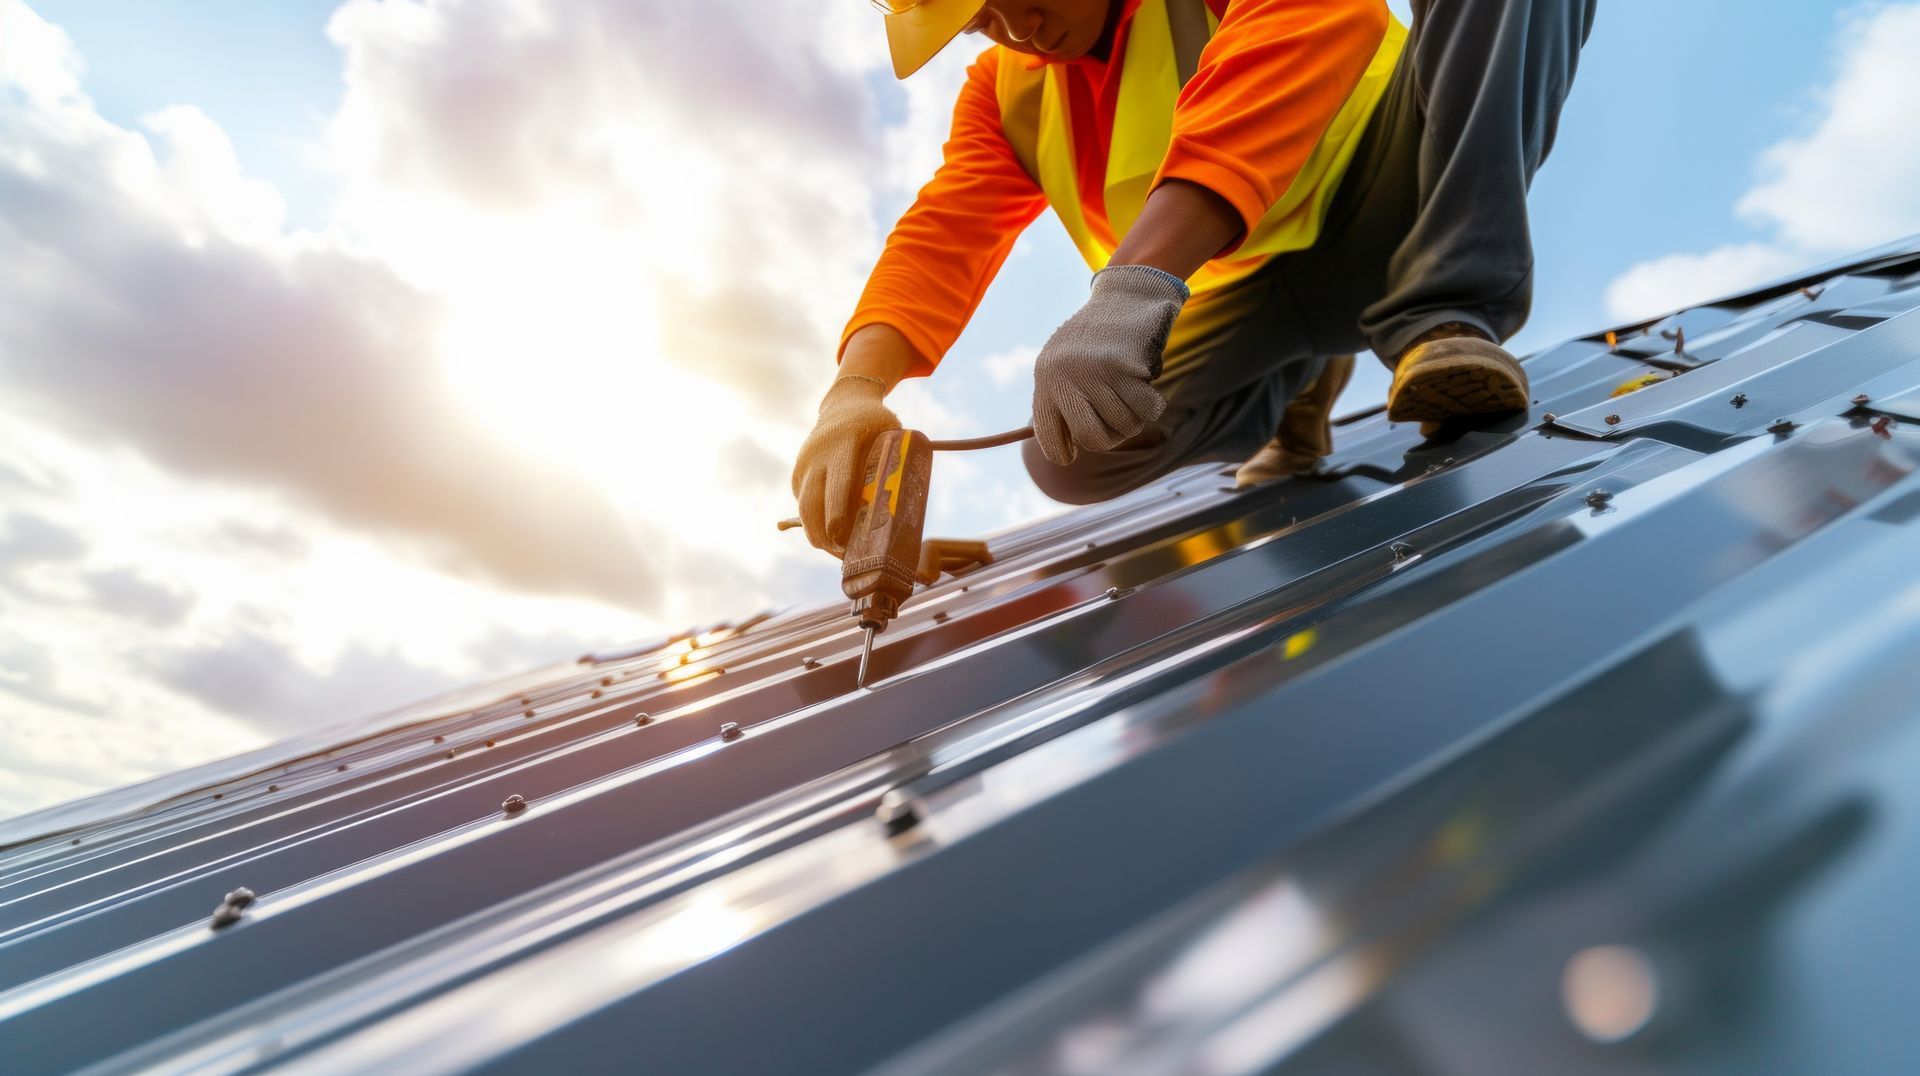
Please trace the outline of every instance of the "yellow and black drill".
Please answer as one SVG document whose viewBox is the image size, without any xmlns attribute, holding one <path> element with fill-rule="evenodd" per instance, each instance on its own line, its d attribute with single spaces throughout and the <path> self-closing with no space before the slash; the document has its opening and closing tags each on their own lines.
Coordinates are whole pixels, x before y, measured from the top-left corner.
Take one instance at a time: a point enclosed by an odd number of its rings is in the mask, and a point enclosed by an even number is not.
<svg viewBox="0 0 1920 1076">
<path fill-rule="evenodd" d="M 1001 434 L 966 440 L 933 440 L 917 430 L 893 429 L 878 436 L 871 446 L 852 529 L 842 559 L 842 590 L 852 602 L 851 612 L 866 633 L 855 686 L 865 687 L 875 636 L 898 614 L 901 606 L 912 594 L 916 582 L 933 583 L 942 571 L 991 562 L 991 556 L 984 542 L 941 540 L 922 542 L 934 452 L 975 450 L 1013 443 L 1032 436 L 1031 426 Z M 799 520 L 782 521 L 782 529 L 799 526 Z"/>
</svg>

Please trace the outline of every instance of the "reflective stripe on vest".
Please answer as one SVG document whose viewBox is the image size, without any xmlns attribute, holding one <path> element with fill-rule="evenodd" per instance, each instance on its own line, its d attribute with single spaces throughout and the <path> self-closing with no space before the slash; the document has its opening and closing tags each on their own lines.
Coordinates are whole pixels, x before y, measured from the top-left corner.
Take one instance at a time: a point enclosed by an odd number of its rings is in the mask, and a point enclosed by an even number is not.
<svg viewBox="0 0 1920 1076">
<path fill-rule="evenodd" d="M 1108 221 L 1116 243 L 1137 219 L 1170 144 L 1175 103 L 1185 79 L 1197 68 L 1201 17 L 1209 38 L 1219 23 L 1204 0 L 1142 0 L 1133 18 L 1121 70 L 1104 189 Z M 1362 130 L 1384 93 L 1407 37 L 1406 28 L 1390 14 L 1388 27 L 1372 61 L 1295 178 L 1228 261 L 1209 262 L 1188 282 L 1197 291 L 1224 284 L 1250 273 L 1273 254 L 1310 247 L 1317 238 L 1328 206 L 1357 147 Z M 1080 199 L 1063 68 L 1057 65 L 1029 67 L 1019 53 L 1005 52 L 1000 59 L 996 88 L 1004 129 L 1018 159 L 1041 188 L 1091 269 L 1103 268 L 1113 252 L 1089 226 Z"/>
</svg>

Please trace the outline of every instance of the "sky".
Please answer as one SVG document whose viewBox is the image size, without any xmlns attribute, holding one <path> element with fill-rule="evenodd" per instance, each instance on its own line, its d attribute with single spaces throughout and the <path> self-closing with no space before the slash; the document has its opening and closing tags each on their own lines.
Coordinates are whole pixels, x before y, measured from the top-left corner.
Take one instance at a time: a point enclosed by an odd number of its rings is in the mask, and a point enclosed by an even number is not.
<svg viewBox="0 0 1920 1076">
<path fill-rule="evenodd" d="M 904 85 L 889 76 L 880 24 L 865 0 L 290 0 L 108 5 L 77 0 L 0 0 L 0 818 L 551 662 L 776 608 L 838 599 L 836 564 L 772 524 L 792 511 L 787 477 L 853 302 L 891 223 L 933 170 L 968 47 L 956 47 Z M 1536 310 L 1515 351 L 1652 315 L 1920 230 L 1920 2 L 1751 4 L 1745 0 L 1605 0 L 1531 206 L 1537 259 Z M 1087 273 L 1050 216 L 1025 235 L 971 326 L 934 375 L 894 394 L 902 419 L 937 436 L 971 436 L 1023 424 L 1037 346 L 1084 299 Z M 974 537 L 1055 511 L 1006 451 L 938 461 L 929 533 Z M 1366 361 L 1342 407 L 1379 400 L 1386 372 Z"/>
</svg>

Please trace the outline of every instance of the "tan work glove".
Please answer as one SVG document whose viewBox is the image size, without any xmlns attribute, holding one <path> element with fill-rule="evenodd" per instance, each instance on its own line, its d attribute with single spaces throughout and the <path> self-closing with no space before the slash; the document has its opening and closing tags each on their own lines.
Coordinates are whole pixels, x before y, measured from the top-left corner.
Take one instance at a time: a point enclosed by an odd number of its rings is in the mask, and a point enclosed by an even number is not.
<svg viewBox="0 0 1920 1076">
<path fill-rule="evenodd" d="M 1032 422 L 1039 448 L 1049 461 L 1061 467 L 1071 463 L 1080 449 L 1105 452 L 1138 433 L 1163 413 L 1168 403 L 1152 382 L 1159 375 L 1172 324 L 1190 293 L 1179 277 L 1145 265 L 1110 266 L 1094 275 L 1089 301 L 1054 333 L 1035 360 Z"/>
<path fill-rule="evenodd" d="M 800 449 L 792 476 L 792 488 L 798 502 L 799 515 L 811 545 L 842 557 L 853 525 L 856 506 L 854 501 L 864 477 L 865 462 L 873 440 L 883 432 L 901 427 L 899 419 L 883 404 L 885 387 L 878 379 L 853 374 L 836 380 L 821 402 L 816 425 Z"/>
</svg>

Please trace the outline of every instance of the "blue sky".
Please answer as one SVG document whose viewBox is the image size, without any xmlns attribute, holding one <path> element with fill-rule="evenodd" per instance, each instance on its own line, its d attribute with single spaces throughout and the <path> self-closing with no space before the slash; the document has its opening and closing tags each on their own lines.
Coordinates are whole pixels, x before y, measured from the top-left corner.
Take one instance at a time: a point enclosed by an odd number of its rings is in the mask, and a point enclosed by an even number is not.
<svg viewBox="0 0 1920 1076">
<path fill-rule="evenodd" d="M 887 228 L 934 162 L 964 54 L 956 49 L 904 86 L 887 76 L 880 26 L 864 1 L 711 0 L 215 0 L 187 5 L 0 1 L 0 382 L 0 816 L 591 649 L 838 594 L 833 564 L 770 526 L 790 509 L 785 472 L 831 369 L 831 345 Z M 1535 313 L 1514 347 L 1526 351 L 1920 230 L 1920 141 L 1905 135 L 1920 107 L 1920 4 L 1605 1 L 1532 207 L 1538 265 Z M 1085 295 L 1086 272 L 1050 216 L 1031 229 L 939 375 L 895 395 L 903 418 L 941 436 L 986 433 L 1026 421 L 1025 360 Z M 931 525 L 939 534 L 980 535 L 1051 510 L 1005 452 L 939 463 Z M 1385 372 L 1367 363 L 1345 405 L 1377 401 Z"/>
</svg>

